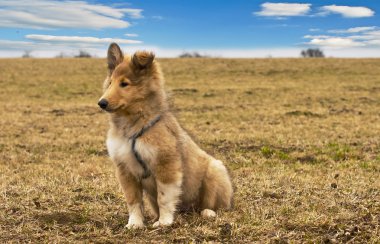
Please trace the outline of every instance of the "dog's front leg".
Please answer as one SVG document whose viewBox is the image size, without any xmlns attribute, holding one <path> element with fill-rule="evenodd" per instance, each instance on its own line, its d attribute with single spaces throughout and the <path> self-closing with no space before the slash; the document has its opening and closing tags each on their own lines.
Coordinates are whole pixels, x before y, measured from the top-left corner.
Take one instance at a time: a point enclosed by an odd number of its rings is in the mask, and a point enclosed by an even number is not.
<svg viewBox="0 0 380 244">
<path fill-rule="evenodd" d="M 162 167 L 158 170 L 156 175 L 157 187 L 157 200 L 159 208 L 159 220 L 154 223 L 153 227 L 163 226 L 167 226 L 172 224 L 174 219 L 174 215 L 180 196 L 181 192 L 182 178 L 182 174 L 181 170 L 180 163 L 175 163 L 171 164 L 167 164 Z"/>
<path fill-rule="evenodd" d="M 140 228 L 144 227 L 143 205 L 142 192 L 142 186 L 140 182 L 125 168 L 119 166 L 117 170 L 117 175 L 127 201 L 129 216 L 128 224 L 125 226 L 129 229 L 134 228 Z"/>
</svg>

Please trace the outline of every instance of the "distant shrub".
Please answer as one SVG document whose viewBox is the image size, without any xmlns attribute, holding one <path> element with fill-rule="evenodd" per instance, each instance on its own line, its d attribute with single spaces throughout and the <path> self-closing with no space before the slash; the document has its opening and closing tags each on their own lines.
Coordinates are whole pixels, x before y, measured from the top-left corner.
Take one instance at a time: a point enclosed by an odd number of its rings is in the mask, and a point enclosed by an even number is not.
<svg viewBox="0 0 380 244">
<path fill-rule="evenodd" d="M 63 52 L 60 52 L 59 54 L 54 57 L 59 58 L 68 58 L 73 56 L 68 54 L 67 54 Z"/>
<path fill-rule="evenodd" d="M 194 52 L 190 53 L 191 52 L 183 52 L 180 56 L 179 54 L 179 58 L 200 58 L 207 57 L 207 56 L 199 54 L 198 52 Z"/>
<path fill-rule="evenodd" d="M 325 56 L 322 50 L 321 50 L 317 48 L 315 49 L 310 48 L 306 50 L 304 50 L 301 52 L 301 56 L 305 58 L 321 58 L 325 57 Z"/>
<path fill-rule="evenodd" d="M 32 57 L 31 54 L 32 51 L 30 50 L 25 50 L 23 56 L 22 54 L 22 58 L 31 58 Z"/>
<path fill-rule="evenodd" d="M 91 58 L 92 56 L 91 54 L 86 51 L 80 50 L 78 55 L 74 56 L 77 58 Z"/>
</svg>

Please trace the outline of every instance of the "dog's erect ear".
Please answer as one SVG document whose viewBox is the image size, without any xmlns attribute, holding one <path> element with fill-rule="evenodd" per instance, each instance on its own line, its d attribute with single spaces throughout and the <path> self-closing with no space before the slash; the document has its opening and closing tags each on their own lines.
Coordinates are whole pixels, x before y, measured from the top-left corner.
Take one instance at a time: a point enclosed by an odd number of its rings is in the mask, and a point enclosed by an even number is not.
<svg viewBox="0 0 380 244">
<path fill-rule="evenodd" d="M 145 51 L 138 51 L 133 55 L 132 60 L 132 62 L 135 67 L 139 69 L 143 69 L 147 68 L 151 66 L 155 57 L 155 54 L 151 52 Z"/>
<path fill-rule="evenodd" d="M 124 57 L 122 52 L 119 46 L 115 43 L 111 43 L 108 49 L 107 57 L 108 67 L 111 74 L 116 67 L 116 66 L 122 62 Z"/>
</svg>

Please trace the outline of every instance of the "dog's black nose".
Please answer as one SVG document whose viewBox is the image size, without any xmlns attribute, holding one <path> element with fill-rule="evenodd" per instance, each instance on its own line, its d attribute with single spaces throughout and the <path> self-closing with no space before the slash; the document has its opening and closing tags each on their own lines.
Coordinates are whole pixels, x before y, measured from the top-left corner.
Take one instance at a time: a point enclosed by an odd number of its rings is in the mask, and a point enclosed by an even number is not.
<svg viewBox="0 0 380 244">
<path fill-rule="evenodd" d="M 103 109 L 105 109 L 108 105 L 108 101 L 105 99 L 101 99 L 98 103 L 99 106 Z"/>
</svg>

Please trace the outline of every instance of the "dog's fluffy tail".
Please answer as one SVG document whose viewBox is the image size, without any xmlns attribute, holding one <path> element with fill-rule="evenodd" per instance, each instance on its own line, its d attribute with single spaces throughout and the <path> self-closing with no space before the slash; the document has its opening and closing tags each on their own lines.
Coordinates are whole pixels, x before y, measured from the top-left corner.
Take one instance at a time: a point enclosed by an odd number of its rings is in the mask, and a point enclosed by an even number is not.
<svg viewBox="0 0 380 244">
<path fill-rule="evenodd" d="M 205 212 L 206 215 L 212 214 L 208 211 L 205 210 L 216 210 L 220 208 L 225 209 L 230 209 L 232 204 L 232 199 L 233 191 L 231 181 L 226 168 L 220 160 L 212 159 L 208 167 L 203 186 L 204 188 L 201 207 Z"/>
</svg>

